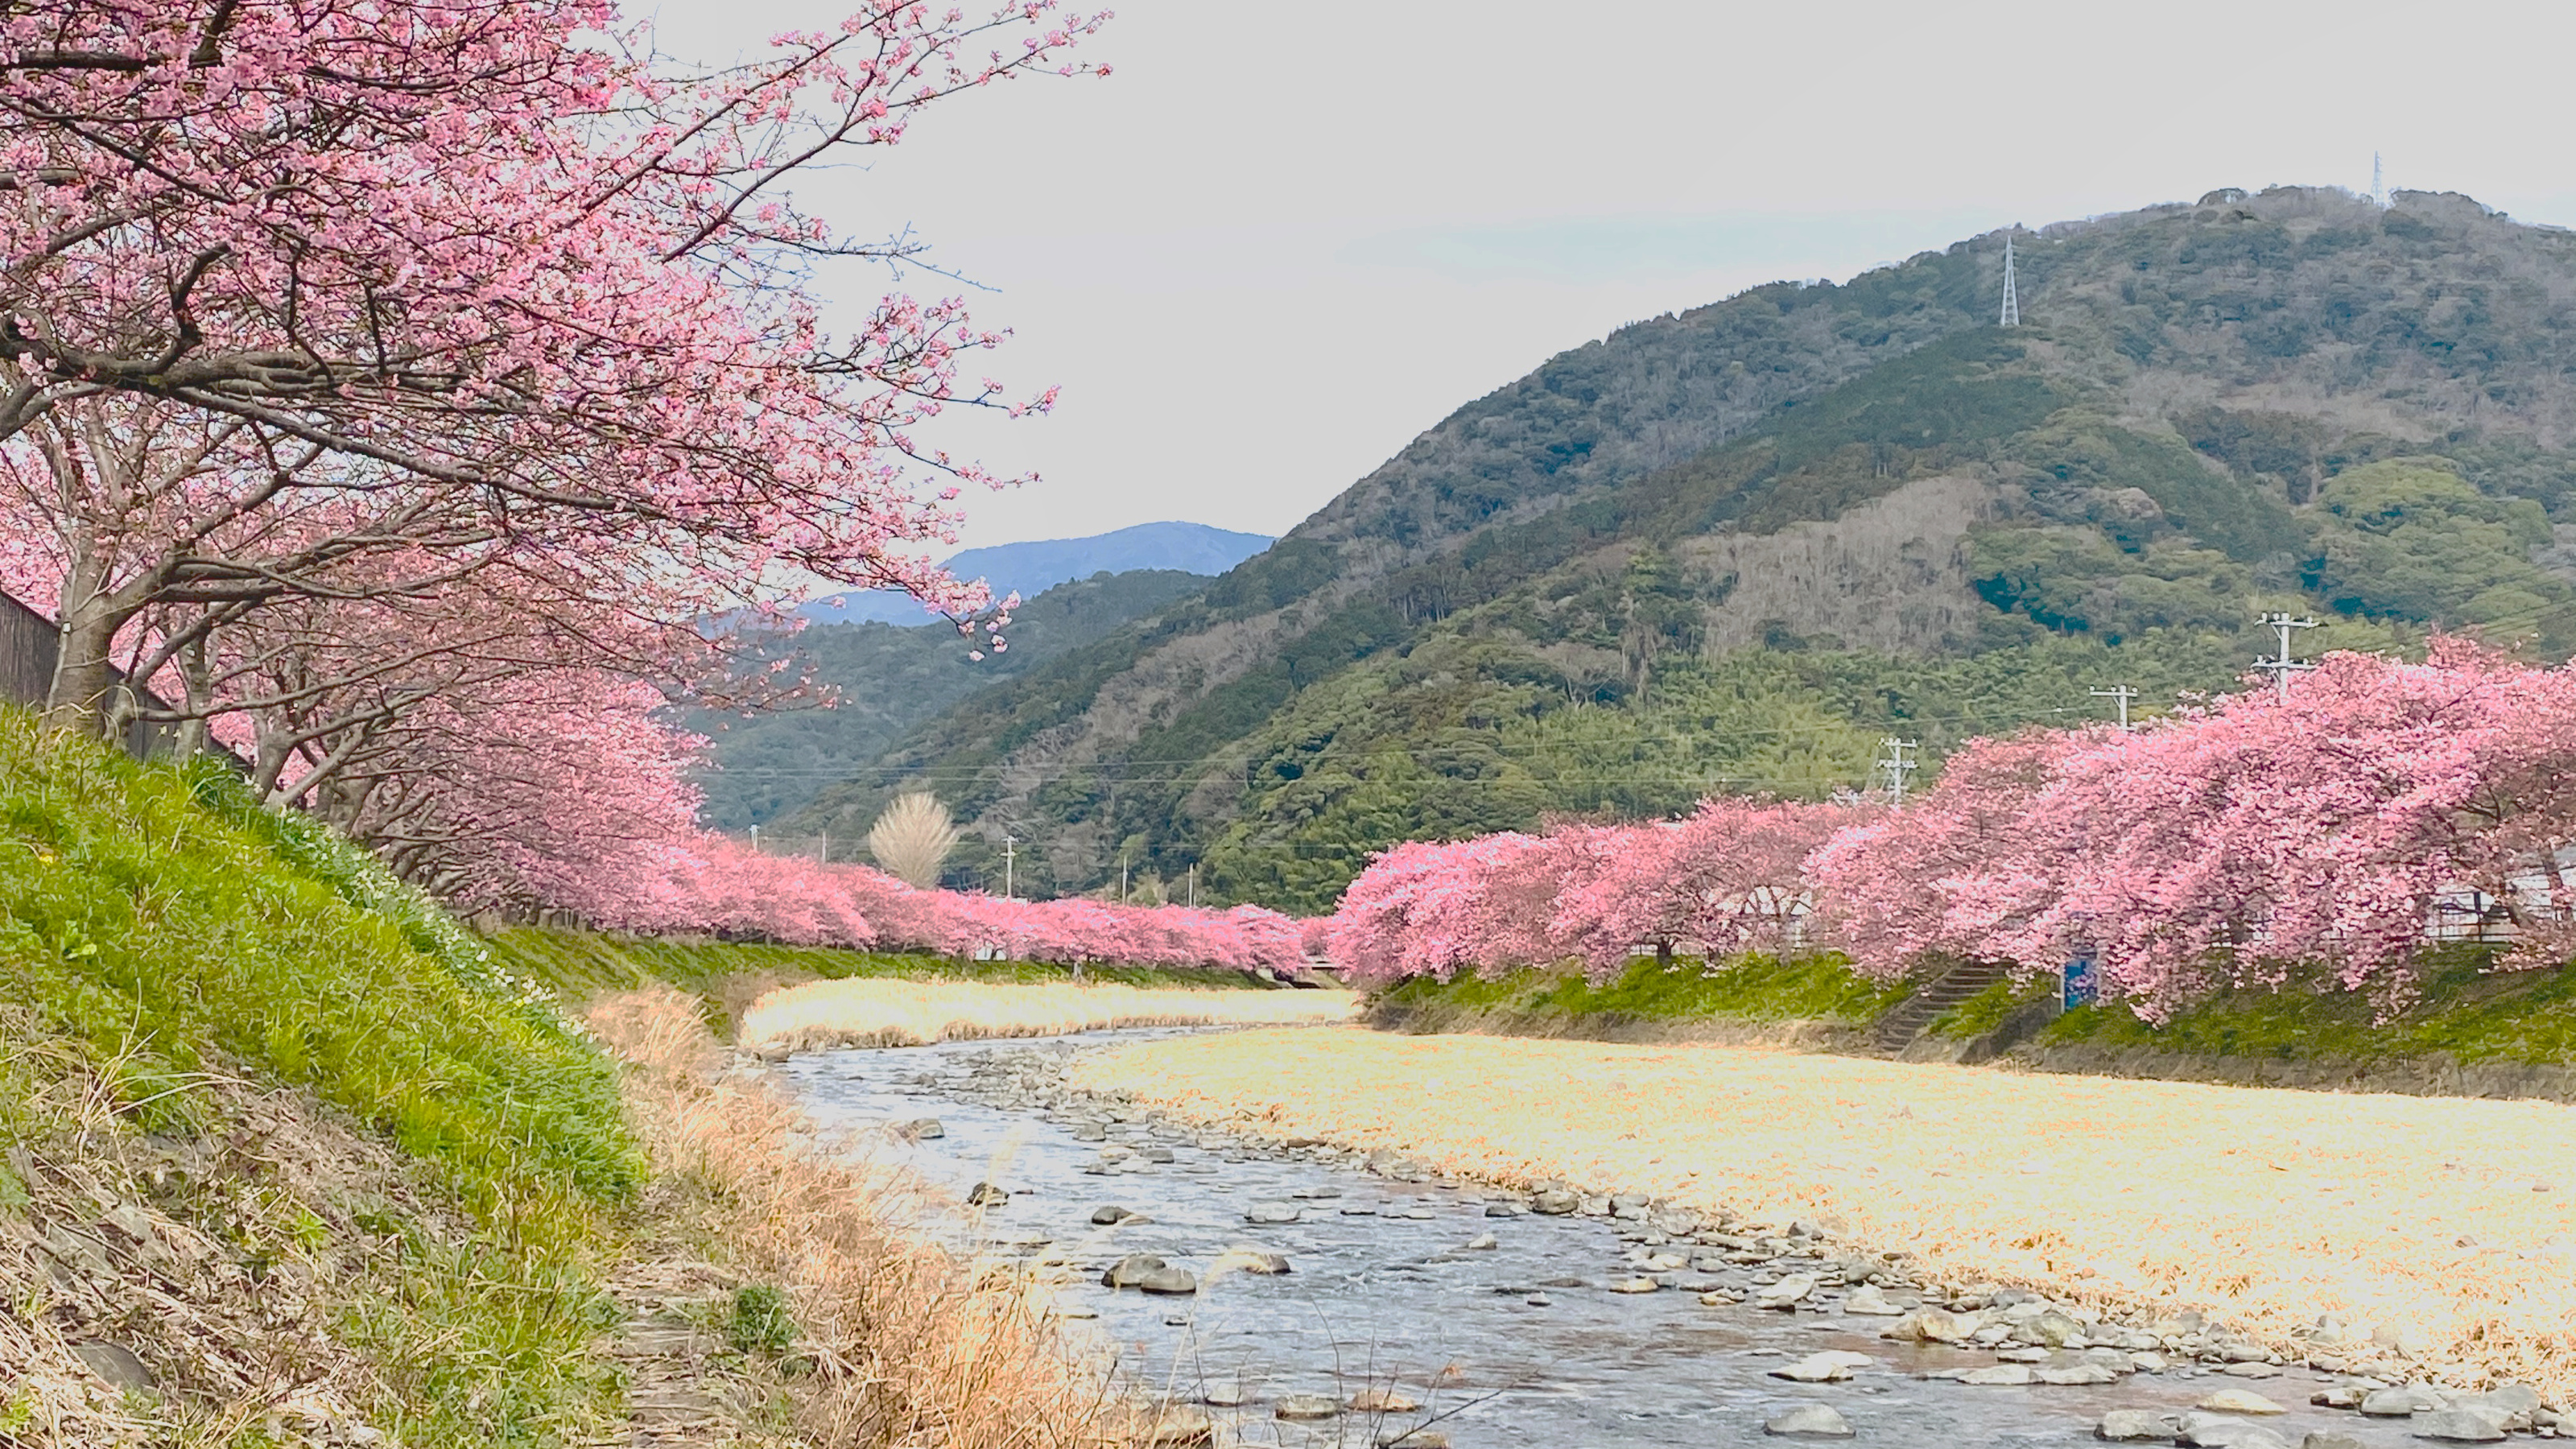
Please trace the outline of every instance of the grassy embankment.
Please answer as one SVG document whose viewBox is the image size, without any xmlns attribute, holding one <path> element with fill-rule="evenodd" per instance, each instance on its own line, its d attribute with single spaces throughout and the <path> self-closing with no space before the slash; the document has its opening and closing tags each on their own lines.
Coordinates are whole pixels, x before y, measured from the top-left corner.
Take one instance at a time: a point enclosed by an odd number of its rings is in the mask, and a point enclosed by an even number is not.
<svg viewBox="0 0 2576 1449">
<path fill-rule="evenodd" d="M 488 943 L 495 961 L 512 973 L 541 983 L 569 1001 L 597 992 L 667 984 L 703 1000 L 711 1027 L 727 1035 L 754 1002 L 771 991 L 813 982 L 855 979 L 1058 986 L 1074 980 L 1068 967 L 1021 961 L 963 961 L 946 957 L 723 941 L 658 939 L 522 927 L 493 934 Z M 1086 981 L 1149 990 L 1266 990 L 1271 984 L 1243 973 L 1094 965 L 1084 971 Z"/>
<path fill-rule="evenodd" d="M 1443 984 L 1426 977 L 1412 978 L 1371 996 L 1371 1006 L 1437 1020 L 1483 1018 L 1504 1026 L 1577 1028 L 1586 1023 L 1610 1020 L 1680 1023 L 1696 1020 L 1726 1020 L 1761 1026 L 1818 1023 L 1847 1028 L 1864 1026 L 1907 994 L 1908 987 L 1888 987 L 1861 977 L 1832 956 L 1781 961 L 1767 956 L 1749 956 L 1713 967 L 1695 957 L 1678 958 L 1667 966 L 1642 957 L 1620 975 L 1596 987 L 1573 970 L 1520 970 L 1490 979 L 1464 973 Z"/>
<path fill-rule="evenodd" d="M 2162 1023 L 2148 1023 L 2119 1003 L 2076 1009 L 2046 1026 L 2021 1047 L 2027 1053 L 2079 1047 L 2110 1053 L 2140 1051 L 2190 1059 L 2247 1060 L 2359 1068 L 2422 1061 L 2576 1067 L 2576 967 L 2526 972 L 2492 972 L 2480 955 L 2459 949 L 2426 975 L 2414 1000 L 2388 1013 L 2370 995 L 2294 983 L 2276 991 L 2219 992 Z M 1907 993 L 1870 982 L 1830 956 L 1786 964 L 1758 957 L 1708 973 L 1693 959 L 1666 968 L 1642 959 L 1606 986 L 1591 987 L 1569 972 L 1521 971 L 1490 981 L 1463 975 L 1449 983 L 1411 980 L 1372 997 L 1372 1004 L 1435 1019 L 1447 1015 L 1545 1027 L 1580 1036 L 1586 1024 L 1612 1019 L 1684 1024 L 1701 1019 L 1753 1023 L 1820 1022 L 1845 1028 L 1865 1026 Z M 1992 1031 L 2020 1006 L 2054 989 L 2045 983 L 1999 984 L 1945 1012 L 1929 1025 L 1933 1036 L 1968 1039 Z"/>
<path fill-rule="evenodd" d="M 137 765 L 91 745 L 43 738 L 25 713 L 0 710 L 0 1357 L 0 1445 L 270 1446 L 307 1441 L 536 1446 L 625 1441 L 654 1390 L 700 1419 L 735 1419 L 728 1433 L 836 1444 L 908 1443 L 937 1426 L 948 1444 L 1014 1441 L 1038 1421 L 1079 1436 L 1098 1395 L 1012 1288 L 983 1284 L 861 1197 L 872 1184 L 788 1155 L 779 1104 L 711 1077 L 696 1023 L 633 994 L 617 1016 L 638 1069 L 626 1072 L 455 922 L 322 828 L 258 811 L 226 777 Z M 689 1347 L 676 1361 L 624 1352 L 641 1297 Z"/>
</svg>

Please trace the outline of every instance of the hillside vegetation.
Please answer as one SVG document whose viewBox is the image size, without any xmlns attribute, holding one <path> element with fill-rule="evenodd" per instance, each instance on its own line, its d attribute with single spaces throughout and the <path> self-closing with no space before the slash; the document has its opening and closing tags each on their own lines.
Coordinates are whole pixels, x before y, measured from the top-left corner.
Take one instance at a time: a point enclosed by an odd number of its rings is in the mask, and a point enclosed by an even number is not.
<svg viewBox="0 0 2576 1449">
<path fill-rule="evenodd" d="M 2127 682 L 2150 713 L 2188 692 L 2230 689 L 2274 639 L 2255 620 L 2275 608 L 2325 619 L 2298 647 L 2414 650 L 2433 629 L 2473 629 L 2556 659 L 2576 648 L 2576 453 L 2576 236 L 2521 226 L 2462 197 L 2403 192 L 2389 209 L 2337 191 L 2279 188 L 2053 226 L 2018 238 L 2026 327 L 1994 327 L 2002 237 L 1978 237 L 1836 285 L 1778 285 L 1621 330 L 1457 411 L 1266 552 L 1186 599 L 965 702 L 805 808 L 796 828 L 858 829 L 898 783 L 929 783 L 989 842 L 1016 836 L 1022 890 L 1076 892 L 1130 877 L 1172 891 L 1194 869 L 1202 896 L 1320 910 L 1374 850 L 1399 840 L 1529 827 L 1554 814 L 1665 814 L 1716 788 L 1814 797 L 1863 785 L 1881 736 L 1920 739 L 1927 769 L 1971 735 L 2108 713 L 2089 689 Z"/>
<path fill-rule="evenodd" d="M 743 717 L 699 711 L 687 723 L 710 740 L 712 768 L 702 778 L 707 823 L 719 830 L 740 831 L 790 815 L 825 787 L 857 775 L 912 729 L 982 689 L 1023 676 L 1202 586 L 1203 576 L 1172 570 L 1138 570 L 1068 582 L 1036 595 L 1014 615 L 1005 652 L 974 661 L 968 654 L 974 646 L 941 621 L 823 623 L 810 626 L 760 651 L 759 659 L 787 658 L 836 695 L 833 705 Z M 867 825 L 864 820 L 855 830 L 836 831 L 849 849 L 835 848 L 835 858 L 859 858 Z"/>
</svg>

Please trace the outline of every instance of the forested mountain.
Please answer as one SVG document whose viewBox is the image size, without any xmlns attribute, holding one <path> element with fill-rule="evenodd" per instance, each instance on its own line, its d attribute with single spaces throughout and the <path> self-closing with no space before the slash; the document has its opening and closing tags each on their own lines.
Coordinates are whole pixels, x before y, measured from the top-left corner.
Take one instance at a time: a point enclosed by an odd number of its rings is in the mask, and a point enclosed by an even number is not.
<svg viewBox="0 0 2576 1449">
<path fill-rule="evenodd" d="M 1372 851 L 1394 841 L 1529 826 L 1554 813 L 1655 814 L 1717 788 L 1811 795 L 1864 785 L 1881 736 L 1920 739 L 1926 770 L 1967 735 L 2105 713 L 2090 689 L 2128 682 L 2148 710 L 2233 682 L 2274 641 L 2255 619 L 2280 608 L 2324 619 L 2297 647 L 2411 647 L 2430 627 L 2475 628 L 2555 658 L 2576 645 L 2576 235 L 2517 224 L 2459 196 L 2401 192 L 2387 209 L 2340 191 L 2282 188 L 2021 231 L 2015 241 L 2024 326 L 1996 326 L 2005 235 L 1983 236 L 1833 285 L 1779 284 L 1620 330 L 1458 410 L 1262 554 L 1174 605 L 969 700 L 806 808 L 803 825 L 860 829 L 894 783 L 930 783 L 993 844 L 1016 835 L 1023 886 L 1073 892 L 1118 879 L 1122 859 L 1155 888 L 1195 867 L 1201 895 L 1320 909 Z"/>
<path fill-rule="evenodd" d="M 907 732 L 982 689 L 1010 680 L 1095 641 L 1208 582 L 1203 575 L 1175 570 L 1137 571 L 1094 576 L 1048 589 L 1023 605 L 1007 632 L 1008 649 L 978 661 L 968 657 L 973 646 L 944 621 L 909 627 L 873 622 L 815 624 L 781 640 L 763 657 L 788 657 L 835 693 L 834 705 L 744 717 L 698 712 L 686 723 L 710 740 L 713 768 L 701 778 L 706 823 L 726 832 L 767 824 L 807 803 L 827 786 L 857 778 Z M 865 825 L 842 837 L 856 845 Z"/>
</svg>

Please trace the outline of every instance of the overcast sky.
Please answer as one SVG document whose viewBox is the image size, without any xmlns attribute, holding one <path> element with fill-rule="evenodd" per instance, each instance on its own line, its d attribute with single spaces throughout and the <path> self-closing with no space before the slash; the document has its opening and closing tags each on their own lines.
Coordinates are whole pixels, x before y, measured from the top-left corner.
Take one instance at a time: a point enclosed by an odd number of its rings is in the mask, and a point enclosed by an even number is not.
<svg viewBox="0 0 2576 1449">
<path fill-rule="evenodd" d="M 1017 333 L 989 368 L 1013 386 L 1062 385 L 1054 416 L 1005 425 L 966 419 L 942 440 L 999 470 L 1041 473 L 1040 485 L 972 500 L 967 545 L 1078 535 L 1169 517 L 1276 535 L 1292 526 L 1454 408 L 1623 323 L 1716 300 L 1767 280 L 1850 275 L 1972 234 L 2277 183 L 2368 187 L 2375 149 L 2393 187 L 2462 191 L 2528 221 L 2576 225 L 2576 185 L 2562 79 L 2576 10 L 2552 4 L 2129 3 L 2002 6 L 1926 3 L 1736 5 L 1698 0 L 1300 0 L 1113 0 L 1118 16 L 1082 53 L 1116 67 L 1112 79 L 1024 81 L 934 107 L 900 148 L 800 184 L 799 202 L 851 235 L 909 226 L 936 245 L 935 259 L 994 290 L 972 295 L 977 317 Z M 777 29 L 833 23 L 833 0 L 644 0 L 668 52 L 717 62 L 754 50 Z M 886 288 L 884 272 L 850 268 L 819 279 L 834 300 L 858 307 Z M 915 274 L 908 290 L 953 293 L 955 284 Z"/>
</svg>

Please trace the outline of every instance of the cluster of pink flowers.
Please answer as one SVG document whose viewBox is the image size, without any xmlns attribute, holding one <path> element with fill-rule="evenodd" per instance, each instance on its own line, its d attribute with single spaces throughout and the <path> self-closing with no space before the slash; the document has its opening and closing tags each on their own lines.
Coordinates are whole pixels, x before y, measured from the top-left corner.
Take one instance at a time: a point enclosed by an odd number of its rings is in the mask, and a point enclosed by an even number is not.
<svg viewBox="0 0 2576 1449">
<path fill-rule="evenodd" d="M 606 927 L 654 933 L 701 933 L 795 944 L 907 950 L 1068 964 L 1085 962 L 1296 973 L 1305 961 L 1302 924 L 1277 912 L 1249 905 L 1223 910 L 1129 905 L 1078 898 L 1031 902 L 972 892 L 918 889 L 874 868 L 758 854 L 721 837 L 700 835 L 668 840 L 629 855 L 617 871 L 587 871 L 554 901 Z"/>
<path fill-rule="evenodd" d="M 2433 938 L 2478 934 L 2508 942 L 2504 966 L 2557 964 L 2576 951 L 2576 671 L 2533 668 L 2459 641 L 2438 641 L 2425 664 L 2333 654 L 2282 699 L 2262 689 L 2186 709 L 2130 734 L 2099 727 L 1975 741 L 1950 758 L 1936 787 L 1900 808 L 1713 800 L 1687 821 L 1620 827 L 1584 826 L 1390 850 L 1353 884 L 1326 934 L 1334 961 L 1368 981 L 1579 959 L 1598 978 L 1644 947 L 1682 943 L 1710 954 L 1832 946 L 1869 974 L 1892 978 L 1932 961 L 2000 960 L 2034 976 L 2090 955 L 2106 987 L 2152 1018 L 2222 985 L 2271 985 L 2319 971 L 2340 987 L 2402 997 Z"/>
</svg>

